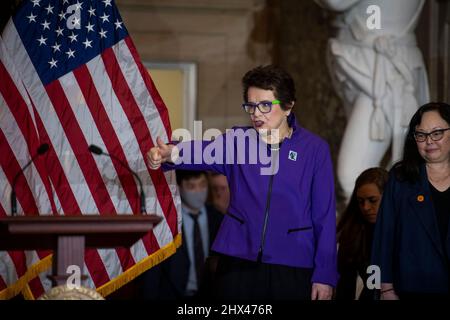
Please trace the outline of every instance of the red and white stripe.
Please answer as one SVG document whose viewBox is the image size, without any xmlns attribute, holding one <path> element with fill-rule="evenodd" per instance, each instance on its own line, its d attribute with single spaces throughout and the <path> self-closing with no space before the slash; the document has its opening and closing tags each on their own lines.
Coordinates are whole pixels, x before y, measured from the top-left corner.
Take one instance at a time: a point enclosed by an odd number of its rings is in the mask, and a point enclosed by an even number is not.
<svg viewBox="0 0 450 320">
<path fill-rule="evenodd" d="M 31 146 L 23 130 L 17 122 L 14 134 L 21 137 L 20 144 L 14 144 L 10 137 L 3 138 L 11 150 L 23 145 L 12 153 L 11 158 L 22 157 L 20 162 L 10 164 L 7 171 L 20 168 L 39 143 L 46 142 L 51 146 L 43 161 L 39 162 L 45 175 L 38 175 L 39 168 L 29 168 L 25 181 L 31 191 L 24 190 L 18 199 L 25 212 L 37 208 L 39 214 L 54 212 L 61 214 L 135 214 L 139 208 L 138 186 L 133 176 L 114 159 L 92 155 L 88 150 L 89 144 L 96 144 L 106 152 L 114 155 L 138 172 L 143 181 L 146 194 L 147 211 L 157 214 L 165 218 L 157 227 L 129 249 L 86 250 L 85 269 L 90 278 L 83 284 L 98 288 L 116 277 L 152 253 L 172 242 L 181 229 L 180 203 L 173 173 L 149 170 L 145 160 L 145 154 L 155 143 L 157 135 L 167 141 L 170 134 L 170 126 L 166 109 L 147 72 L 141 63 L 131 39 L 128 37 L 77 69 L 44 86 L 37 74 L 15 28 L 14 24 L 10 21 L 4 31 L 3 36 L 14 65 L 18 68 L 26 90 L 17 91 L 27 105 L 27 94 L 30 98 L 26 109 L 35 130 Z M 38 282 L 45 290 L 45 284 L 37 278 L 30 286 L 35 293 L 41 292 Z M 41 190 L 37 194 L 34 206 L 26 201 L 41 185 Z M 1 272 L 0 289 L 3 281 L 11 281 Z M 2 192 L 2 206 L 8 205 L 3 201 L 8 190 Z M 35 252 L 33 262 L 43 259 Z M 6 115 L 10 121 L 14 118 L 12 111 Z M 2 105 L 9 106 L 7 102 L 0 101 Z M 12 174 L 6 173 L 6 179 Z M 12 83 L 20 83 L 17 79 Z"/>
<path fill-rule="evenodd" d="M 30 159 L 34 155 L 39 144 L 39 138 L 35 129 L 34 117 L 30 112 L 31 108 L 28 98 L 20 82 L 17 82 L 18 74 L 11 61 L 2 42 L 0 42 L 0 99 L 0 151 L 3 155 L 0 159 L 0 216 L 6 216 L 11 212 L 10 201 L 11 185 L 16 174 Z M 49 214 L 56 209 L 52 197 L 52 188 L 47 176 L 45 167 L 40 159 L 37 159 L 17 181 L 16 189 L 18 213 L 25 211 L 31 214 Z M 12 285 L 27 272 L 28 265 L 27 255 L 39 256 L 37 251 L 9 251 L 0 253 L 0 291 Z"/>
</svg>

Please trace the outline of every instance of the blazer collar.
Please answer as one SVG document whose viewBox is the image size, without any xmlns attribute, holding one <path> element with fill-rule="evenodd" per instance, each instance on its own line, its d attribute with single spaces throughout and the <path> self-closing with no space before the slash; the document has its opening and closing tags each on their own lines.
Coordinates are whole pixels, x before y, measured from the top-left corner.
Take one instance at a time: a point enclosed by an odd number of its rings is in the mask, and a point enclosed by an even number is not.
<svg viewBox="0 0 450 320">
<path fill-rule="evenodd" d="M 443 249 L 443 245 L 441 240 L 434 208 L 431 196 L 431 192 L 427 175 L 425 165 L 420 166 L 420 178 L 419 180 L 410 191 L 408 197 L 412 211 L 425 229 L 426 233 L 441 255 L 446 259 Z"/>
</svg>

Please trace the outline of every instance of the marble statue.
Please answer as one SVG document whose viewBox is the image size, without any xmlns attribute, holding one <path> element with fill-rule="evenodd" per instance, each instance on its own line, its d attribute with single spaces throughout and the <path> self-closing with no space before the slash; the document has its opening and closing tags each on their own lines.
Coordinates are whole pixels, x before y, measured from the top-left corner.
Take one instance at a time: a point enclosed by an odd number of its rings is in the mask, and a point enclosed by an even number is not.
<svg viewBox="0 0 450 320">
<path fill-rule="evenodd" d="M 429 100 L 428 80 L 421 52 L 417 46 L 414 31 L 425 0 L 314 0 L 323 8 L 339 12 L 335 22 L 338 32 L 336 37 L 329 40 L 328 51 L 328 65 L 336 92 L 343 102 L 348 120 L 339 152 L 337 167 L 337 176 L 345 197 L 349 199 L 357 176 L 366 168 L 379 166 L 387 150 L 391 147 L 389 166 L 401 158 L 403 145 L 408 123 L 418 107 Z"/>
</svg>

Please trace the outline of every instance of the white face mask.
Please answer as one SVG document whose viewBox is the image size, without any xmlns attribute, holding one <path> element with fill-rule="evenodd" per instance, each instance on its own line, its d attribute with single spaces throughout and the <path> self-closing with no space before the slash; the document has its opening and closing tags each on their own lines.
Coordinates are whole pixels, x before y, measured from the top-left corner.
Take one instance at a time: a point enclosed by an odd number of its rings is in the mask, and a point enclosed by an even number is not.
<svg viewBox="0 0 450 320">
<path fill-rule="evenodd" d="M 201 191 L 189 191 L 181 189 L 180 190 L 180 194 L 182 201 L 186 203 L 188 206 L 198 210 L 204 206 L 207 198 L 207 189 L 205 189 Z"/>
</svg>

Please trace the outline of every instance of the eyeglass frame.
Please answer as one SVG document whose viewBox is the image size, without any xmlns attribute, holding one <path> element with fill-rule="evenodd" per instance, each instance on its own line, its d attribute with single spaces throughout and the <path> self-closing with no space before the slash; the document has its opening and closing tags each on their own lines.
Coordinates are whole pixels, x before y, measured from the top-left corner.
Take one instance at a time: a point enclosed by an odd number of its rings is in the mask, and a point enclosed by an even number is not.
<svg viewBox="0 0 450 320">
<path fill-rule="evenodd" d="M 243 102 L 242 107 L 247 114 L 253 115 L 256 111 L 257 108 L 261 113 L 266 114 L 271 112 L 272 110 L 273 105 L 277 104 L 281 104 L 281 101 L 277 99 L 276 99 L 272 101 L 261 101 L 257 103 L 249 102 L 244 103 Z M 264 112 L 264 111 L 261 110 L 260 105 L 264 103 L 266 104 L 270 104 L 270 106 L 269 110 Z M 252 113 L 246 111 L 246 106 L 249 105 L 256 108 L 254 110 Z"/>
<path fill-rule="evenodd" d="M 435 141 L 440 141 L 444 136 L 444 132 L 448 130 L 450 130 L 450 126 L 449 128 L 441 129 L 437 129 L 432 131 L 428 133 L 423 132 L 419 131 L 414 131 L 413 136 L 416 142 L 423 142 L 427 141 L 429 136 L 430 136 L 431 140 L 437 142 Z M 440 138 L 436 139 L 433 138 L 432 134 L 437 133 L 435 132 L 439 132 L 443 134 L 442 135 Z M 418 133 L 423 134 L 425 138 L 422 140 L 418 140 L 416 134 Z"/>
</svg>

